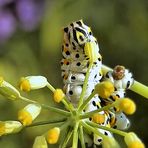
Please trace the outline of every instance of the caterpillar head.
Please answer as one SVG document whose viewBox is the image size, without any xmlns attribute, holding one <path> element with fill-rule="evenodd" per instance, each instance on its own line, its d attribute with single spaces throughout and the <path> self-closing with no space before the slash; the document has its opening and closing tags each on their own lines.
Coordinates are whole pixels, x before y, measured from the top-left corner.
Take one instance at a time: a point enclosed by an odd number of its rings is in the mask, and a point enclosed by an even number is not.
<svg viewBox="0 0 148 148">
<path fill-rule="evenodd" d="M 80 21 L 76 21 L 72 23 L 66 27 L 64 28 L 64 32 L 67 37 L 68 40 L 71 46 L 75 48 L 80 48 L 84 47 L 85 43 L 88 42 L 93 41 L 97 42 L 96 38 L 94 37 L 90 28 L 89 26 L 88 28 L 88 26 L 84 24 L 82 20 L 78 20 Z"/>
<path fill-rule="evenodd" d="M 127 69 L 126 70 L 124 66 L 117 65 L 113 70 L 113 72 L 111 71 L 107 72 L 105 78 L 107 80 L 112 81 L 110 82 L 114 83 L 115 88 L 118 89 L 124 89 L 124 90 L 128 89 L 133 85 L 134 81 L 132 73 Z"/>
</svg>

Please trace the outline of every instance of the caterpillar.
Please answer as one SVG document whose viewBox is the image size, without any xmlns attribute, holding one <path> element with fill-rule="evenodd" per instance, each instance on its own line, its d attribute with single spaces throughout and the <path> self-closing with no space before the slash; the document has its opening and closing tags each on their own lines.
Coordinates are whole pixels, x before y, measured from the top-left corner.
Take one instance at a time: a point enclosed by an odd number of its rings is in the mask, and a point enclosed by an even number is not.
<svg viewBox="0 0 148 148">
<path fill-rule="evenodd" d="M 64 89 L 66 96 L 71 103 L 76 107 L 77 107 L 80 96 L 82 91 L 83 85 L 88 68 L 90 63 L 92 64 L 91 69 L 90 67 L 88 82 L 85 95 L 84 100 L 94 91 L 95 85 L 99 83 L 103 80 L 107 80 L 111 81 L 114 85 L 117 90 L 112 94 L 110 98 L 105 101 L 96 94 L 91 100 L 86 108 L 85 107 L 85 112 L 93 111 L 105 105 L 114 101 L 114 96 L 118 96 L 119 98 L 123 98 L 125 94 L 125 90 L 132 85 L 133 81 L 131 73 L 124 69 L 118 67 L 114 68 L 114 72 L 108 72 L 104 77 L 102 71 L 102 57 L 99 51 L 99 47 L 98 43 L 91 30 L 91 28 L 84 24 L 82 20 L 73 22 L 63 29 L 64 34 L 64 38 L 62 46 L 62 55 L 63 57 L 61 61 L 61 66 L 62 76 L 64 84 Z M 100 125 L 115 127 L 113 128 L 126 129 L 129 125 L 129 121 L 124 114 L 125 113 L 119 112 L 117 113 L 111 110 L 112 111 L 106 112 L 104 111 L 97 113 L 105 116 L 105 121 Z M 102 142 L 102 138 L 94 134 L 94 144 L 98 145 Z M 98 129 L 102 133 L 109 136 L 113 136 L 109 131 Z M 89 120 L 92 121 L 91 117 Z"/>
<path fill-rule="evenodd" d="M 62 52 L 63 58 L 61 61 L 61 65 L 62 75 L 64 83 L 64 90 L 66 90 L 66 94 L 68 98 L 75 106 L 78 102 L 80 94 L 81 94 L 82 88 L 87 70 L 89 65 L 90 59 L 90 55 L 88 58 L 88 53 L 87 48 L 84 47 L 87 46 L 87 43 L 92 43 L 90 44 L 94 46 L 94 50 L 90 52 L 93 53 L 95 57 L 95 61 L 93 61 L 93 64 L 91 69 L 90 70 L 90 76 L 88 82 L 89 82 L 87 88 L 87 93 L 84 98 L 87 98 L 93 90 L 95 85 L 101 80 L 102 76 L 101 68 L 102 62 L 102 58 L 100 54 L 99 53 L 99 47 L 96 38 L 94 37 L 90 28 L 84 24 L 82 20 L 80 20 L 70 24 L 70 25 L 64 28 L 64 39 L 62 47 Z"/>
</svg>

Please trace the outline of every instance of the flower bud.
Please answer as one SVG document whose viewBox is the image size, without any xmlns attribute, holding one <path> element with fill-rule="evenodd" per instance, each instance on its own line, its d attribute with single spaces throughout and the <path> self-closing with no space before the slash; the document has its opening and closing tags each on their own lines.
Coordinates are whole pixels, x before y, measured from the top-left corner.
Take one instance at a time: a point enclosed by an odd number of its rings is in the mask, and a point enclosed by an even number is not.
<svg viewBox="0 0 148 148">
<path fill-rule="evenodd" d="M 60 133 L 60 129 L 61 128 L 55 127 L 51 129 L 50 129 L 47 134 L 47 140 L 49 144 L 56 144 L 59 138 Z"/>
<path fill-rule="evenodd" d="M 54 97 L 53 97 L 55 102 L 59 103 L 64 97 L 65 96 L 64 92 L 60 89 L 56 89 L 54 92 Z"/>
<path fill-rule="evenodd" d="M 44 136 L 37 136 L 35 139 L 33 146 L 33 148 L 48 148 L 48 146 L 46 140 Z"/>
<path fill-rule="evenodd" d="M 18 112 L 18 120 L 25 126 L 30 125 L 40 113 L 41 111 L 41 106 L 36 104 L 30 104 L 28 105 L 24 108 Z"/>
<path fill-rule="evenodd" d="M 136 111 L 136 104 L 135 104 L 133 100 L 132 102 L 132 100 L 128 98 L 125 98 L 120 100 L 118 105 L 121 110 L 127 114 L 131 115 L 132 114 Z"/>
<path fill-rule="evenodd" d="M 39 89 L 45 87 L 47 84 L 48 83 L 46 78 L 42 76 L 27 76 L 29 77 L 25 77 L 21 78 L 19 85 L 20 89 L 24 91 L 28 91 L 36 89 Z"/>
<path fill-rule="evenodd" d="M 114 91 L 114 86 L 111 82 L 107 81 L 103 81 L 105 82 L 98 83 L 95 87 L 95 91 L 100 97 L 104 98 L 108 98 Z"/>
<path fill-rule="evenodd" d="M 102 144 L 103 148 L 120 148 L 120 147 L 116 140 L 112 137 L 107 137 L 103 138 Z"/>
<path fill-rule="evenodd" d="M 96 113 L 96 115 L 95 113 L 92 117 L 92 121 L 98 124 L 101 124 L 105 122 L 105 115 Z"/>
<path fill-rule="evenodd" d="M 19 132 L 22 128 L 23 127 L 21 123 L 17 121 L 3 121 L 5 122 L 1 121 L 0 122 L 0 136 L 9 134 L 14 133 L 15 133 Z"/>
<path fill-rule="evenodd" d="M 5 81 L 4 81 L 2 77 L 0 77 L 0 94 L 8 98 L 8 99 L 15 100 L 19 99 L 20 95 L 19 91 L 9 83 Z"/>
<path fill-rule="evenodd" d="M 126 145 L 127 143 L 128 148 L 145 148 L 144 144 L 142 142 L 135 133 L 131 132 L 130 132 L 126 134 L 124 138 Z"/>
</svg>

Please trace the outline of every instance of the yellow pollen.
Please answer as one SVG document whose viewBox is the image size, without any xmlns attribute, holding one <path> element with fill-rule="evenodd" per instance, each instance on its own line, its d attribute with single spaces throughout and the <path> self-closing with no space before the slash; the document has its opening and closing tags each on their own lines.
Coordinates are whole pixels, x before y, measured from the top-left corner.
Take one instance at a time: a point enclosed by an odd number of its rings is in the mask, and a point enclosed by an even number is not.
<svg viewBox="0 0 148 148">
<path fill-rule="evenodd" d="M 4 135 L 5 133 L 5 124 L 4 123 L 0 123 L 0 136 Z"/>
<path fill-rule="evenodd" d="M 24 110 L 20 110 L 18 113 L 18 120 L 25 126 L 30 125 L 32 122 L 32 117 L 29 112 L 28 112 Z"/>
<path fill-rule="evenodd" d="M 64 97 L 65 95 L 63 91 L 61 90 L 63 89 L 56 89 L 54 92 L 54 96 L 53 97 L 55 102 L 59 103 Z"/>
<path fill-rule="evenodd" d="M 31 87 L 29 81 L 23 78 L 22 77 L 19 85 L 19 86 L 22 91 L 30 91 Z"/>
<path fill-rule="evenodd" d="M 135 141 L 131 142 L 128 146 L 128 148 L 145 148 L 144 144 L 140 141 Z"/>
<path fill-rule="evenodd" d="M 59 138 L 60 133 L 60 129 L 56 127 L 51 129 L 50 129 L 47 134 L 47 140 L 49 144 L 53 144 L 57 143 L 57 142 Z"/>
<path fill-rule="evenodd" d="M 108 98 L 114 91 L 114 87 L 112 83 L 108 81 L 103 81 L 105 82 L 102 82 L 96 85 L 95 90 L 97 94 L 99 94 L 100 97 L 104 98 Z"/>
<path fill-rule="evenodd" d="M 123 113 L 124 111 L 125 113 L 130 115 L 134 113 L 136 110 L 136 106 L 134 102 L 130 99 L 126 98 L 122 99 L 119 105 L 119 107 L 122 111 L 123 109 Z"/>
<path fill-rule="evenodd" d="M 102 114 L 94 114 L 92 117 L 92 121 L 98 124 L 100 124 L 104 123 L 105 119 L 105 116 Z"/>
</svg>

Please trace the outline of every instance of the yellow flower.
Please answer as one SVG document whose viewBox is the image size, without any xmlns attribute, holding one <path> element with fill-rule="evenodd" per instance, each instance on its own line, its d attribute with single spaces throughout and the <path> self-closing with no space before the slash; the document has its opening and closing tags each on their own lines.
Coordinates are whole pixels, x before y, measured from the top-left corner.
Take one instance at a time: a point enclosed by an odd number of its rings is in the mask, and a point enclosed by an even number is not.
<svg viewBox="0 0 148 148">
<path fill-rule="evenodd" d="M 92 121 L 98 124 L 100 124 L 104 123 L 105 119 L 105 116 L 102 114 L 97 114 L 97 113 L 92 116 Z"/>
<path fill-rule="evenodd" d="M 49 144 L 53 144 L 57 143 L 57 142 L 59 138 L 60 132 L 60 128 L 56 127 L 55 127 L 51 129 L 50 129 L 47 134 L 47 140 Z"/>
<path fill-rule="evenodd" d="M 41 106 L 40 106 L 36 104 L 30 104 L 28 105 L 24 108 L 18 112 L 18 120 L 22 122 L 21 123 L 25 126 L 30 125 L 36 117 L 40 114 L 41 110 Z"/>
<path fill-rule="evenodd" d="M 48 146 L 46 140 L 44 136 L 37 136 L 35 139 L 33 146 L 33 148 L 48 148 Z"/>
<path fill-rule="evenodd" d="M 9 134 L 14 133 L 15 133 L 19 132 L 22 128 L 23 127 L 21 123 L 17 121 L 3 121 L 5 122 L 1 121 L 0 122 L 0 136 Z"/>
<path fill-rule="evenodd" d="M 131 143 L 128 147 L 129 148 L 144 148 L 145 147 L 143 143 L 138 141 L 135 141 Z"/>
<path fill-rule="evenodd" d="M 102 144 L 103 148 L 120 148 L 120 147 L 116 140 L 112 137 L 109 137 L 105 136 L 107 137 L 103 138 Z"/>
<path fill-rule="evenodd" d="M 98 83 L 95 87 L 95 91 L 100 97 L 104 98 L 108 98 L 114 91 L 114 86 L 111 82 L 107 81 L 103 81 L 105 82 Z"/>
<path fill-rule="evenodd" d="M 135 104 L 131 99 L 127 98 L 123 98 L 123 99 L 119 101 L 118 107 L 124 112 L 127 114 L 131 115 L 132 114 L 136 111 L 136 105 Z"/>
<path fill-rule="evenodd" d="M 64 92 L 60 89 L 56 89 L 54 92 L 54 97 L 53 97 L 55 102 L 59 103 L 64 97 L 65 96 Z"/>
<path fill-rule="evenodd" d="M 24 91 L 28 91 L 36 89 L 39 89 L 45 87 L 47 84 L 48 83 L 46 78 L 42 76 L 27 76 L 29 77 L 25 77 L 21 78 L 19 85 L 20 89 Z"/>
<path fill-rule="evenodd" d="M 8 98 L 8 99 L 15 100 L 19 99 L 20 95 L 19 91 L 9 83 L 5 81 L 4 81 L 2 77 L 0 77 L 0 94 Z"/>
<path fill-rule="evenodd" d="M 144 144 L 142 142 L 134 132 L 130 132 L 126 134 L 124 138 L 126 145 L 127 143 L 128 148 L 145 148 Z"/>
</svg>

